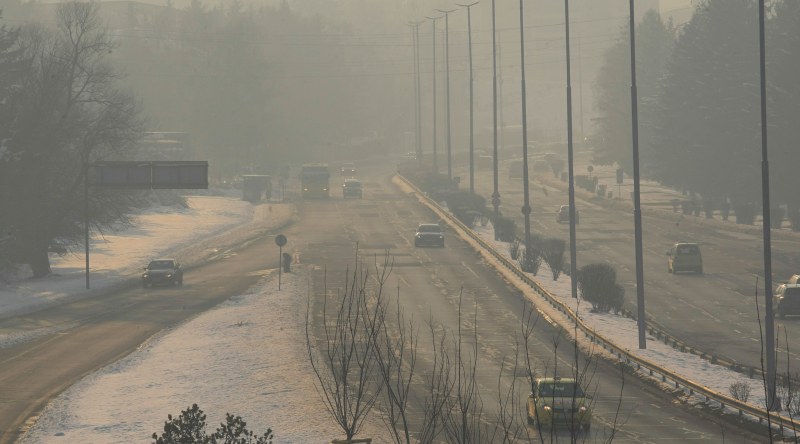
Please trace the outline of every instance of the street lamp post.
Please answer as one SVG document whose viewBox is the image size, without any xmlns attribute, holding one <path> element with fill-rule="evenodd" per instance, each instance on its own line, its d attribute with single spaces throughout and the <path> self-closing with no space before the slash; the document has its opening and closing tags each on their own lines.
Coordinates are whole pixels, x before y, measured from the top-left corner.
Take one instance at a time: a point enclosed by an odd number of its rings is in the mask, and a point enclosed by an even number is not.
<svg viewBox="0 0 800 444">
<path fill-rule="evenodd" d="M 433 83 L 432 87 L 433 103 L 433 108 L 432 112 L 433 116 L 433 138 L 432 142 L 433 146 L 433 167 L 434 173 L 438 173 L 437 137 L 437 118 L 436 107 L 437 103 L 436 90 L 436 38 L 435 40 L 436 32 L 436 22 L 437 18 L 433 17 L 425 17 L 432 21 L 432 41 L 433 63 Z"/>
<path fill-rule="evenodd" d="M 499 211 L 499 206 L 501 202 L 498 187 L 498 157 L 497 134 L 497 80 L 496 27 L 495 0 L 492 0 L 491 4 L 492 26 L 492 36 L 493 74 L 492 78 L 493 82 L 493 189 L 492 200 L 494 219 L 493 223 L 495 240 L 498 240 L 497 226 L 496 225 L 500 216 Z"/>
<path fill-rule="evenodd" d="M 469 170 L 470 174 L 469 179 L 469 186 L 470 194 L 474 194 L 474 108 L 473 85 L 473 64 L 472 49 L 471 26 L 471 7 L 479 2 L 475 2 L 470 4 L 459 4 L 459 6 L 465 7 L 467 10 L 469 59 L 469 90 L 470 112 L 469 117 L 470 136 L 469 153 Z"/>
<path fill-rule="evenodd" d="M 566 74 L 567 115 L 568 163 L 568 182 L 569 214 L 570 258 L 571 293 L 572 297 L 577 299 L 577 282 L 576 223 L 576 212 L 574 188 L 574 158 L 573 135 L 572 99 L 571 78 L 570 49 L 570 39 L 569 0 L 565 0 L 565 6 Z"/>
<path fill-rule="evenodd" d="M 420 136 L 421 130 L 420 105 L 419 101 L 420 97 L 419 69 L 418 48 L 418 32 L 419 22 L 410 22 L 409 24 L 412 28 L 412 50 L 414 86 L 414 108 L 415 142 L 415 155 L 419 166 L 421 166 L 421 143 Z"/>
<path fill-rule="evenodd" d="M 522 104 L 521 111 L 522 120 L 523 176 L 523 191 L 524 203 L 522 209 L 522 213 L 524 217 L 525 240 L 525 269 L 522 271 L 530 271 L 528 267 L 532 252 L 530 225 L 530 216 L 531 210 L 528 177 L 528 160 L 527 137 L 527 111 L 525 69 L 524 42 L 524 23 L 523 0 L 519 0 L 520 12 L 520 43 L 521 65 L 521 100 Z"/>
<path fill-rule="evenodd" d="M 767 397 L 767 410 L 779 410 L 780 406 L 776 397 L 776 376 L 774 318 L 772 303 L 771 235 L 771 223 L 770 204 L 767 126 L 767 115 L 765 45 L 765 0 L 759 0 L 759 37 L 760 59 L 760 88 L 762 155 L 762 208 L 763 216 L 762 225 L 763 235 L 765 318 L 765 338 Z"/>
<path fill-rule="evenodd" d="M 445 55 L 446 77 L 446 126 L 447 158 L 447 162 L 448 178 L 452 180 L 452 165 L 451 142 L 450 93 L 449 57 L 449 13 L 456 10 L 445 10 L 437 9 L 437 11 L 443 13 L 445 18 L 445 24 L 446 28 L 445 35 Z"/>
<path fill-rule="evenodd" d="M 642 227 L 640 196 L 639 157 L 638 114 L 638 99 L 636 75 L 635 48 L 635 27 L 634 0 L 630 0 L 630 15 L 629 20 L 631 71 L 631 100 L 633 163 L 634 197 L 635 247 L 637 287 L 637 320 L 639 344 L 639 349 L 646 349 L 646 317 L 644 295 L 643 260 Z"/>
</svg>

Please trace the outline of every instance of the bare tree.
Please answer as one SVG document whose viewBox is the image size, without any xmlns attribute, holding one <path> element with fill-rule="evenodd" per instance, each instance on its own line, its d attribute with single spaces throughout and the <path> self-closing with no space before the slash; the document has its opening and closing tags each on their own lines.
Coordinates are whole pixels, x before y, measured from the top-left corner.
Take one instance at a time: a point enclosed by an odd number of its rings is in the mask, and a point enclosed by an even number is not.
<svg viewBox="0 0 800 444">
<path fill-rule="evenodd" d="M 375 276 L 371 276 L 367 268 L 359 260 L 356 252 L 356 261 L 351 273 L 348 268 L 343 291 L 332 300 L 327 287 L 327 271 L 325 277 L 324 300 L 321 313 L 322 337 L 316 339 L 311 331 L 311 303 L 309 299 L 306 317 L 306 336 L 308 356 L 318 383 L 317 389 L 329 413 L 345 435 L 347 440 L 353 439 L 359 432 L 381 393 L 384 384 L 379 371 L 377 348 L 384 322 L 385 304 L 383 300 L 383 290 L 391 268 L 376 269 Z M 374 287 L 369 286 L 371 278 L 375 281 Z M 329 302 L 333 305 L 329 313 Z"/>
<path fill-rule="evenodd" d="M 399 302 L 400 294 L 398 285 L 397 289 L 394 325 L 384 322 L 379 326 L 379 335 L 375 350 L 378 366 L 386 393 L 385 406 L 387 414 L 386 424 L 395 443 L 411 444 L 411 428 L 408 409 L 412 382 L 416 365 L 418 342 L 417 332 L 412 318 L 406 321 Z M 378 322 L 385 321 L 385 316 L 372 320 Z M 388 255 L 384 263 L 384 269 L 388 264 Z"/>
<path fill-rule="evenodd" d="M 25 74 L 15 103 L 12 136 L 5 141 L 9 154 L 2 174 L 13 188 L 11 193 L 4 194 L 3 207 L 12 207 L 15 211 L 8 223 L 11 227 L 16 261 L 30 264 L 35 277 L 50 273 L 48 247 L 55 237 L 78 240 L 82 232 L 78 221 L 83 219 L 83 187 L 89 162 L 113 155 L 121 155 L 133 148 L 141 132 L 142 124 L 134 98 L 118 89 L 117 82 L 119 78 L 107 61 L 108 56 L 117 46 L 98 18 L 98 4 L 93 2 L 70 2 L 57 5 L 55 27 L 30 26 L 21 31 L 20 48 L 27 62 L 23 69 Z M 90 202 L 90 213 L 95 224 L 102 224 L 115 220 L 126 211 L 126 205 L 116 205 L 120 200 L 94 193 L 95 199 Z"/>
</svg>

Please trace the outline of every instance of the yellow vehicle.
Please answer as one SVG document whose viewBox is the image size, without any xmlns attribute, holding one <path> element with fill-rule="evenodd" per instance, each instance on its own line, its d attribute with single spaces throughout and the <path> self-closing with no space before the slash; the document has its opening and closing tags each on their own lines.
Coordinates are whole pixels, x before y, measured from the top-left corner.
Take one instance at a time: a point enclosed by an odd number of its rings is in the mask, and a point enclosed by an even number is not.
<svg viewBox="0 0 800 444">
<path fill-rule="evenodd" d="M 527 402 L 527 414 L 529 424 L 536 425 L 539 430 L 549 430 L 557 428 L 562 428 L 577 432 L 578 431 L 586 432 L 590 430 L 592 416 L 590 398 L 575 379 L 571 378 L 552 377 L 550 378 L 538 378 L 534 380 L 531 393 Z"/>
</svg>

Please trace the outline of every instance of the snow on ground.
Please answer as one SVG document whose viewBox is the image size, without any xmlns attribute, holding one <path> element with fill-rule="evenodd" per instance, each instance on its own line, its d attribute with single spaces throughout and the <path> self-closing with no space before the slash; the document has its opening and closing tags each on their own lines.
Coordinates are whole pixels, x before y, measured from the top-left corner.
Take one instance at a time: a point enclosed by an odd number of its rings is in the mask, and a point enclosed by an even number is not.
<svg viewBox="0 0 800 444">
<path fill-rule="evenodd" d="M 123 443 L 152 442 L 151 433 L 161 433 L 168 414 L 176 416 L 194 402 L 207 414 L 207 432 L 211 433 L 225 418 L 226 412 L 242 416 L 250 429 L 260 434 L 272 427 L 276 443 L 324 443 L 343 436 L 329 416 L 316 391 L 306 352 L 304 330 L 306 299 L 309 284 L 301 266 L 295 266 L 292 273 L 282 275 L 281 291 L 277 291 L 277 273 L 268 276 L 246 294 L 236 297 L 170 331 L 166 331 L 151 340 L 135 353 L 80 381 L 48 405 L 35 425 L 21 440 L 21 444 L 44 443 Z M 361 436 L 380 438 L 381 429 L 368 424 Z M 375 442 L 388 442 L 385 437 Z"/>
<path fill-rule="evenodd" d="M 693 354 L 681 352 L 649 335 L 647 337 L 647 349 L 639 350 L 637 321 L 611 313 L 591 313 L 591 304 L 579 298 L 577 300 L 571 297 L 571 278 L 563 273 L 556 281 L 552 280 L 550 269 L 543 263 L 535 280 L 561 302 L 569 307 L 588 325 L 601 335 L 612 340 L 615 344 L 636 356 L 650 361 L 681 375 L 714 391 L 730 396 L 729 389 L 732 383 L 739 382 L 747 384 L 750 388 L 749 404 L 761 408 L 766 405 L 763 381 L 759 379 L 751 379 L 742 374 L 714 364 Z M 509 243 L 495 241 L 492 227 L 490 223 L 485 227 L 475 227 L 474 232 L 500 254 L 510 260 Z M 553 308 L 546 313 L 552 317 L 558 317 L 565 321 L 566 317 Z M 538 308 L 547 308 L 549 304 L 545 306 L 537 303 Z M 788 415 L 788 411 L 781 414 Z"/>
</svg>

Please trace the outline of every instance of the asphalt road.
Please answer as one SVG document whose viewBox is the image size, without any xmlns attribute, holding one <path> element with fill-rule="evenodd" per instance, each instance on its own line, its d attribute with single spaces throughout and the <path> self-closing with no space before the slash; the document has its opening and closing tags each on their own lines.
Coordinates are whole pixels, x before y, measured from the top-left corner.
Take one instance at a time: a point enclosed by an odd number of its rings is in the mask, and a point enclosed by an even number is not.
<svg viewBox="0 0 800 444">
<path fill-rule="evenodd" d="M 414 249 L 411 240 L 416 223 L 430 220 L 432 215 L 414 200 L 398 192 L 387 180 L 384 170 L 366 178 L 364 200 L 342 200 L 338 195 L 327 201 L 300 202 L 300 221 L 284 230 L 299 261 L 315 269 L 313 297 L 317 298 L 324 270 L 334 283 L 354 256 L 356 241 L 363 257 L 381 257 L 388 249 L 396 259 L 391 281 L 398 289 L 403 310 L 422 322 L 430 318 L 448 330 L 456 332 L 459 322 L 457 302 L 463 287 L 465 314 L 461 321 L 465 342 L 476 334 L 478 355 L 477 380 L 487 413 L 494 410 L 502 358 L 512 356 L 526 302 L 462 242 L 448 232 L 446 249 Z M 85 375 L 129 353 L 155 333 L 189 318 L 252 286 L 265 271 L 276 266 L 277 250 L 271 233 L 261 239 L 222 249 L 213 262 L 186 271 L 184 287 L 147 289 L 133 288 L 63 305 L 24 316 L 0 321 L 0 333 L 20 333 L 54 326 L 59 331 L 0 351 L 0 443 L 13 442 L 25 424 L 33 420 L 48 400 Z M 720 442 L 724 435 L 729 442 L 751 442 L 738 431 L 694 410 L 682 406 L 656 389 L 629 377 L 623 379 L 616 368 L 599 361 L 591 374 L 595 413 L 591 441 L 603 439 L 616 429 L 615 442 Z M 557 368 L 570 368 L 574 359 L 559 329 L 541 318 L 536 324 L 532 342 L 534 368 L 542 374 Z M 519 400 L 527 396 L 526 382 L 517 376 Z M 501 386 L 509 386 L 512 376 L 508 372 L 500 380 Z M 425 375 L 427 362 L 421 358 L 418 375 Z M 427 341 L 420 341 L 422 356 L 430 351 Z M 416 399 L 422 399 L 422 386 L 414 385 Z"/>
<path fill-rule="evenodd" d="M 764 321 L 763 257 L 761 234 L 751 226 L 750 232 L 730 223 L 726 226 L 716 223 L 705 223 L 702 217 L 655 214 L 646 211 L 643 215 L 643 236 L 646 316 L 671 334 L 694 348 L 756 368 L 761 366 L 761 329 L 758 316 Z M 596 262 L 608 262 L 616 268 L 619 280 L 626 289 L 626 306 L 636 312 L 636 288 L 633 217 L 629 203 L 610 208 L 607 201 L 602 205 L 579 188 L 575 195 L 581 220 L 576 230 L 577 267 Z M 566 183 L 553 180 L 551 174 L 531 173 L 532 231 L 547 237 L 557 237 L 569 242 L 569 225 L 555 222 L 555 214 L 559 206 L 568 203 Z M 776 285 L 793 274 L 800 273 L 800 234 L 783 231 L 773 235 L 772 256 L 773 280 Z M 704 267 L 704 275 L 684 274 L 672 275 L 667 272 L 666 250 L 677 241 L 697 242 L 701 245 Z M 800 358 L 793 343 L 800 333 L 800 318 L 776 319 L 779 371 L 786 374 L 787 364 L 792 375 L 800 370 Z M 523 201 L 521 180 L 508 179 L 508 164 L 500 163 L 499 184 L 503 213 L 516 219 L 519 234 L 524 231 L 520 211 Z M 476 192 L 490 197 L 493 189 L 491 171 L 481 170 L 476 175 Z M 583 163 L 576 164 L 576 171 L 585 172 L 585 156 L 577 156 Z M 466 182 L 468 176 L 465 170 L 456 169 Z"/>
<path fill-rule="evenodd" d="M 314 265 L 314 312 L 319 320 L 324 288 L 332 295 L 342 287 L 345 273 L 352 272 L 357 247 L 360 260 L 381 262 L 388 251 L 394 265 L 387 284 L 392 295 L 396 294 L 406 318 L 413 318 L 422 331 L 419 342 L 418 377 L 413 389 L 412 401 L 418 409 L 427 389 L 421 381 L 430 370 L 432 349 L 426 323 L 430 320 L 441 330 L 457 333 L 460 321 L 465 350 L 471 355 L 476 337 L 478 361 L 476 377 L 488 423 L 492 423 L 497 412 L 498 383 L 507 390 L 516 374 L 517 400 L 522 405 L 529 391 L 523 369 L 511 364 L 528 302 L 493 270 L 465 243 L 446 231 L 446 248 L 413 248 L 413 236 L 416 225 L 421 222 L 436 222 L 436 217 L 413 198 L 399 192 L 380 171 L 361 178 L 364 184 L 364 200 L 345 200 L 336 194 L 328 201 L 308 201 L 301 204 L 296 246 L 301 263 Z M 724 436 L 731 442 L 753 442 L 712 417 L 681 406 L 658 390 L 627 375 L 622 378 L 618 368 L 602 360 L 592 359 L 589 366 L 590 389 L 594 394 L 595 415 L 589 443 L 608 439 L 615 429 L 614 442 L 720 442 Z M 575 357 L 564 332 L 540 316 L 530 342 L 534 370 L 540 375 L 556 373 L 566 377 L 574 367 Z M 569 441 L 569 436 L 559 434 L 553 440 Z M 461 295 L 462 317 L 458 318 Z M 359 173 L 371 172 L 360 166 Z M 586 357 L 578 360 L 585 366 Z"/>
</svg>

